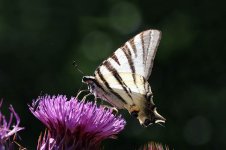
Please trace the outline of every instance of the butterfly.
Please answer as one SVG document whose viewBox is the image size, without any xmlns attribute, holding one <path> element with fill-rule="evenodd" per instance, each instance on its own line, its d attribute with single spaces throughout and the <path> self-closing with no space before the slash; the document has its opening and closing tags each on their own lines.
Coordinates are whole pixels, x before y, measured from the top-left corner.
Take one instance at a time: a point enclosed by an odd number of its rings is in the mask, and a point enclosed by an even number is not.
<svg viewBox="0 0 226 150">
<path fill-rule="evenodd" d="M 146 127 L 154 123 L 165 123 L 165 118 L 160 115 L 157 111 L 157 107 L 155 105 L 153 101 L 153 94 L 151 90 L 151 87 L 148 82 L 148 79 L 151 74 L 153 65 L 154 58 L 161 38 L 161 31 L 157 30 L 150 29 L 142 32 L 138 34 L 134 37 L 128 41 L 121 47 L 116 50 L 111 57 L 103 61 L 95 71 L 93 76 L 85 76 L 82 78 L 82 82 L 86 83 L 90 92 L 97 98 L 103 99 L 115 107 L 119 109 L 127 109 L 130 114 L 135 117 L 139 120 L 140 124 Z"/>
</svg>

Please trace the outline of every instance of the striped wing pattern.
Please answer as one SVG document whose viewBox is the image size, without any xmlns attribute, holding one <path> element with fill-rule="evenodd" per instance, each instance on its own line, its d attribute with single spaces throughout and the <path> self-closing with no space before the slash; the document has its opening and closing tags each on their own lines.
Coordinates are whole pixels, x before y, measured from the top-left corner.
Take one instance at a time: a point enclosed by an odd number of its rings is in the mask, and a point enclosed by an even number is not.
<svg viewBox="0 0 226 150">
<path fill-rule="evenodd" d="M 152 68 L 154 59 L 161 36 L 161 32 L 157 30 L 147 30 L 137 35 L 128 41 L 121 47 L 116 50 L 113 55 L 103 62 L 95 71 L 93 76 L 83 76 L 83 82 L 87 83 L 91 92 L 93 93 L 95 97 L 98 97 L 110 103 L 114 106 L 120 109 L 127 109 L 131 115 L 137 118 L 142 125 L 147 126 L 152 123 L 156 123 L 165 122 L 165 118 L 158 114 L 157 109 L 153 101 L 153 95 L 149 84 L 148 79 L 151 73 Z"/>
<path fill-rule="evenodd" d="M 128 41 L 121 47 L 116 50 L 113 55 L 103 62 L 96 70 L 94 74 L 95 78 L 100 84 L 104 90 L 112 94 L 125 103 L 131 105 L 133 104 L 133 96 L 137 94 L 145 95 L 147 91 L 152 89 L 145 89 L 146 84 L 146 81 L 150 76 L 156 51 L 161 37 L 161 32 L 157 30 L 147 30 L 137 35 L 133 38 Z"/>
<path fill-rule="evenodd" d="M 119 72 L 129 72 L 138 74 L 142 76 L 146 79 L 148 79 L 151 73 L 153 62 L 157 49 L 161 36 L 161 32 L 157 30 L 148 30 L 143 32 L 142 32 L 133 38 L 128 41 L 121 47 L 116 50 L 111 57 L 109 57 L 106 61 L 110 62 L 111 65 Z M 106 63 L 104 61 L 100 67 Z M 105 71 L 101 73 L 105 74 Z"/>
</svg>

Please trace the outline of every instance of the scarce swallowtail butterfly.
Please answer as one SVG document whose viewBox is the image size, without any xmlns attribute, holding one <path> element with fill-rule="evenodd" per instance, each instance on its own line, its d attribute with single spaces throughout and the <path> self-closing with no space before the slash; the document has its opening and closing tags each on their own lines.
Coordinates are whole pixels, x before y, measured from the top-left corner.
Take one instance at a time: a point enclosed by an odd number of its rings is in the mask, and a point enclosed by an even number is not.
<svg viewBox="0 0 226 150">
<path fill-rule="evenodd" d="M 165 118 L 160 115 L 157 111 L 157 109 L 153 101 L 153 94 L 150 86 L 148 82 L 148 79 L 151 73 L 154 59 L 161 36 L 161 32 L 157 30 L 153 30 L 151 29 L 140 33 L 128 41 L 121 47 L 116 50 L 111 57 L 102 62 L 102 63 L 95 71 L 93 76 L 84 76 L 82 80 L 87 84 L 90 91 L 96 98 L 100 98 L 108 102 L 112 105 L 119 109 L 127 109 L 131 115 L 135 117 L 139 120 L 140 124 L 146 127 L 147 126 L 153 123 L 165 123 Z"/>
</svg>

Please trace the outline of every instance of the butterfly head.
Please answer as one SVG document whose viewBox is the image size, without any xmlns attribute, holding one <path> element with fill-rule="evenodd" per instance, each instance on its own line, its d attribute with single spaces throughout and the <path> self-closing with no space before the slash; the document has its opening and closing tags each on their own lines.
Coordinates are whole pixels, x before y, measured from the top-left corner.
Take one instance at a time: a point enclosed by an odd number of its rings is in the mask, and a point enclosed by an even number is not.
<svg viewBox="0 0 226 150">
<path fill-rule="evenodd" d="M 95 91 L 97 87 L 96 81 L 94 77 L 92 76 L 85 76 L 82 78 L 82 82 L 87 84 L 88 85 L 88 89 L 89 89 L 91 93 L 95 93 Z"/>
</svg>

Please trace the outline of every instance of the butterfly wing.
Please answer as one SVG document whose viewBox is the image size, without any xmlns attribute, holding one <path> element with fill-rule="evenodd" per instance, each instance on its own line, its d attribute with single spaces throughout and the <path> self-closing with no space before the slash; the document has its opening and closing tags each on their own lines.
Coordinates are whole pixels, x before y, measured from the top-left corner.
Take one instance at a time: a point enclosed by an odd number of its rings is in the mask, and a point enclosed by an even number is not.
<svg viewBox="0 0 226 150">
<path fill-rule="evenodd" d="M 131 93 L 134 92 L 142 93 L 139 87 L 140 83 L 138 83 L 137 78 L 138 75 L 143 77 L 147 80 L 151 73 L 152 65 L 153 67 L 153 62 L 159 41 L 161 36 L 161 32 L 157 30 L 148 30 L 140 33 L 125 43 L 122 47 L 117 49 L 113 54 L 113 55 L 106 60 L 98 67 L 94 73 L 94 75 L 97 81 L 101 86 L 106 92 L 111 93 L 115 95 L 120 99 L 126 101 L 127 104 L 132 104 L 132 98 Z M 132 85 L 127 85 L 129 84 L 128 80 L 122 78 L 121 73 L 128 73 L 127 77 L 133 79 L 129 81 L 134 83 L 134 90 L 131 90 Z M 115 92 L 111 87 L 113 81 L 117 82 L 117 85 L 121 87 L 117 89 L 124 89 L 119 93 Z"/>
<path fill-rule="evenodd" d="M 123 106 L 130 112 L 134 111 L 138 111 L 140 114 L 138 118 L 142 124 L 145 124 L 145 120 L 147 119 L 165 120 L 158 116 L 155 106 L 151 98 L 147 98 L 148 93 L 152 95 L 151 89 L 147 81 L 151 73 L 152 68 L 154 59 L 156 52 L 161 36 L 161 32 L 157 30 L 147 30 L 137 35 L 133 38 L 128 41 L 121 47 L 116 50 L 111 57 L 106 60 L 98 67 L 94 73 L 95 80 L 99 84 L 98 86 L 106 93 L 102 96 L 106 96 L 106 100 L 112 103 L 116 106 Z M 117 99 L 118 102 L 114 101 L 113 97 Z"/>
<path fill-rule="evenodd" d="M 157 30 L 150 30 L 143 32 L 143 34 L 141 35 L 141 39 L 143 39 L 143 42 L 142 42 L 144 46 L 141 48 L 144 49 L 145 54 L 144 55 L 145 68 L 144 73 L 145 73 L 144 76 L 147 80 L 148 79 L 151 73 L 155 56 L 157 50 L 161 37 L 161 32 Z"/>
<path fill-rule="evenodd" d="M 146 80 L 148 79 L 151 73 L 154 59 L 157 49 L 161 36 L 161 32 L 157 30 L 148 30 L 142 32 L 134 37 L 128 41 L 121 47 L 116 50 L 111 57 L 110 57 L 99 66 L 102 71 L 102 66 L 106 64 L 106 61 L 110 63 L 113 68 L 119 72 L 124 72 L 136 74 L 143 76 Z M 102 74 L 106 74 L 109 72 L 102 72 Z"/>
</svg>

